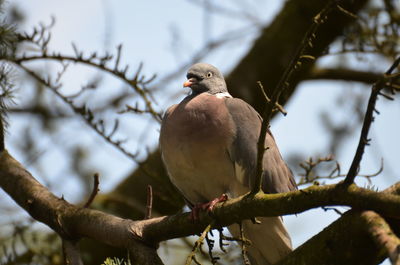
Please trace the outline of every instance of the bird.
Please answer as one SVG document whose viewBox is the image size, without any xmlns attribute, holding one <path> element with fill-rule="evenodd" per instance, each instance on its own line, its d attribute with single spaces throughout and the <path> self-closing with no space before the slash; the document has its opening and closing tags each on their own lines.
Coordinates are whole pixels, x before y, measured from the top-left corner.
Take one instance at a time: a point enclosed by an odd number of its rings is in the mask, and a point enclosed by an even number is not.
<svg viewBox="0 0 400 265">
<path fill-rule="evenodd" d="M 160 132 L 159 143 L 163 162 L 171 181 L 177 188 L 191 207 L 199 205 L 201 209 L 211 210 L 217 202 L 240 196 L 247 193 L 251 190 L 256 175 L 257 153 L 257 144 L 260 133 L 262 118 L 253 107 L 241 99 L 232 97 L 228 91 L 224 77 L 215 66 L 205 63 L 196 63 L 190 67 L 187 73 L 187 79 L 182 86 L 191 88 L 191 92 L 179 104 L 175 104 L 168 108 L 163 117 Z M 292 251 L 291 239 L 283 223 L 282 217 L 260 217 L 261 224 L 255 224 L 249 220 L 242 221 L 242 225 L 245 237 L 251 241 L 247 254 L 251 265 L 274 264 Z M 265 140 L 266 151 L 263 158 L 262 190 L 267 193 L 276 193 L 287 192 L 297 189 L 292 173 L 283 159 L 280 153 L 270 130 L 268 130 Z M 235 224 L 227 228 L 234 237 L 240 237 L 239 225 Z"/>
</svg>

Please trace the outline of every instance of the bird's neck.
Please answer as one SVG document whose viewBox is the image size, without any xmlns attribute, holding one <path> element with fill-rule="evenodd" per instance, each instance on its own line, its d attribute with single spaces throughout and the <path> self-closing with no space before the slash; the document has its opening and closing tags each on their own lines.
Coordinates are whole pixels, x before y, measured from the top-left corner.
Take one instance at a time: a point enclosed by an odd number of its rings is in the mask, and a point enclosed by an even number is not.
<svg viewBox="0 0 400 265">
<path fill-rule="evenodd" d="M 223 92 L 219 92 L 215 94 L 214 95 L 218 98 L 232 98 L 232 95 L 227 91 Z"/>
</svg>

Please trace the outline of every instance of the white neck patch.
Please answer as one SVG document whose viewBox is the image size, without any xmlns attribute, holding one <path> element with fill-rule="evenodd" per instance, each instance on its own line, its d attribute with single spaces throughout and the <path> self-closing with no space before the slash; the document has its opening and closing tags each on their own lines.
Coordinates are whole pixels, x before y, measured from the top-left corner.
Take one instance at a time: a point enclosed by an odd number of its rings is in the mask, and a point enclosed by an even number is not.
<svg viewBox="0 0 400 265">
<path fill-rule="evenodd" d="M 228 93 L 230 92 L 221 92 L 214 95 L 218 98 L 232 98 L 232 96 Z"/>
</svg>

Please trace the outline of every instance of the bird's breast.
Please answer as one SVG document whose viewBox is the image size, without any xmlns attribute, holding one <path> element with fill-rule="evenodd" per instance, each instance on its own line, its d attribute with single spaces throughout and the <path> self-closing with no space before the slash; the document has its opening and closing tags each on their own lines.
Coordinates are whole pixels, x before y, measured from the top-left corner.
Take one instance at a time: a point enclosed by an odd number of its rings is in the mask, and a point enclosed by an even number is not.
<svg viewBox="0 0 400 265">
<path fill-rule="evenodd" d="M 223 99 L 210 95 L 204 93 L 204 95 L 199 95 L 189 100 L 182 101 L 169 115 L 165 125 L 166 133 L 175 135 L 174 139 L 177 144 L 201 144 L 209 142 L 225 143 L 229 140 L 227 136 L 232 134 L 232 122 Z"/>
<path fill-rule="evenodd" d="M 161 129 L 160 142 L 164 161 L 171 178 L 174 183 L 185 195 L 191 202 L 198 202 L 200 198 L 213 199 L 212 197 L 221 195 L 228 184 L 230 175 L 234 174 L 233 167 L 228 154 L 228 147 L 232 144 L 233 128 L 231 119 L 225 105 L 224 99 L 218 98 L 211 95 L 200 95 L 192 99 L 183 101 L 173 109 L 169 113 Z"/>
</svg>

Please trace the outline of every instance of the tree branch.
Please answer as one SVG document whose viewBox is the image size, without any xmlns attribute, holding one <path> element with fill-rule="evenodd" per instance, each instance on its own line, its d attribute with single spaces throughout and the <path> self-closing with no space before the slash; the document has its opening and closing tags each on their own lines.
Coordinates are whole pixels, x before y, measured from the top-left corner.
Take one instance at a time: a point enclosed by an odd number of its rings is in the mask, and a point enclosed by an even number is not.
<svg viewBox="0 0 400 265">
<path fill-rule="evenodd" d="M 99 174 L 97 173 L 95 173 L 93 177 L 94 181 L 93 188 L 91 193 L 87 201 L 84 205 L 85 208 L 91 207 L 90 206 L 98 193 L 100 191 L 99 188 Z"/>
<path fill-rule="evenodd" d="M 306 75 L 306 80 L 330 80 L 349 81 L 353 81 L 360 82 L 368 84 L 372 84 L 376 82 L 382 76 L 380 73 L 370 72 L 361 71 L 343 68 L 313 68 L 307 76 Z"/>
<path fill-rule="evenodd" d="M 377 192 L 352 185 L 348 186 L 340 185 L 312 186 L 306 189 L 283 194 L 256 194 L 252 196 L 244 196 L 230 200 L 223 204 L 217 205 L 212 216 L 202 213 L 198 222 L 194 223 L 189 220 L 189 213 L 167 216 L 138 221 L 133 221 L 117 217 L 98 211 L 72 205 L 62 199 L 56 197 L 38 182 L 14 159 L 4 150 L 0 156 L 0 186 L 23 208 L 35 219 L 46 224 L 59 234 L 65 240 L 75 240 L 81 237 L 88 237 L 107 244 L 117 247 L 129 249 L 132 259 L 143 264 L 163 264 L 156 253 L 155 247 L 160 241 L 201 233 L 209 224 L 218 223 L 212 227 L 225 226 L 258 216 L 276 216 L 297 213 L 313 208 L 323 206 L 346 205 L 358 209 L 365 209 L 374 210 L 384 216 L 400 218 L 400 196 L 383 192 Z M 391 190 L 400 191 L 400 182 Z"/>
<path fill-rule="evenodd" d="M 78 245 L 76 241 L 66 240 L 62 240 L 62 246 L 64 257 L 64 264 L 67 265 L 83 265 L 83 264 L 80 253 L 78 247 Z"/>
<path fill-rule="evenodd" d="M 351 210 L 344 214 L 337 220 L 324 229 L 324 230 L 308 240 L 302 245 L 296 249 L 276 265 L 320 264 L 331 264 L 352 265 L 356 264 L 369 265 L 376 265 L 381 263 L 387 256 L 386 250 L 382 249 L 382 245 L 376 245 L 369 230 L 371 228 L 362 212 L 355 210 Z M 400 182 L 382 191 L 385 193 L 400 195 Z M 397 233 L 399 232 L 400 226 L 399 220 L 387 218 L 386 219 L 390 221 L 393 228 L 397 228 Z"/>
<path fill-rule="evenodd" d="M 390 68 L 386 71 L 385 75 L 380 78 L 373 86 L 371 90 L 371 94 L 369 100 L 362 128 L 358 146 L 353 160 L 348 173 L 343 183 L 346 185 L 353 183 L 356 176 L 358 172 L 360 163 L 364 152 L 365 147 L 369 141 L 368 136 L 369 130 L 374 118 L 373 116 L 375 109 L 377 98 L 381 91 L 385 86 L 389 79 L 385 76 L 391 75 L 392 73 L 397 67 L 400 63 L 400 56 L 394 62 Z"/>
<path fill-rule="evenodd" d="M 163 264 L 157 255 L 155 248 L 147 245 L 132 233 L 130 227 L 134 222 L 103 213 L 95 210 L 75 206 L 70 204 L 63 199 L 58 198 L 50 192 L 35 179 L 14 159 L 5 150 L 1 153 L 0 162 L 0 186 L 24 209 L 35 219 L 46 224 L 61 236 L 65 240 L 76 240 L 82 237 L 88 237 L 116 247 L 125 248 L 129 250 L 134 261 L 143 264 Z"/>
<path fill-rule="evenodd" d="M 104 62 L 100 61 L 103 59 L 92 55 L 88 58 L 84 58 L 82 53 L 80 53 L 75 56 L 71 56 L 58 54 L 50 54 L 44 53 L 37 56 L 24 56 L 17 58 L 0 58 L 2 59 L 14 63 L 19 66 L 22 66 L 22 63 L 31 61 L 42 60 L 54 60 L 60 62 L 69 61 L 86 65 L 96 68 L 104 72 L 111 74 L 115 76 L 128 85 L 143 99 L 147 108 L 148 113 L 150 113 L 155 120 L 160 121 L 161 118 L 159 113 L 156 112 L 153 108 L 151 100 L 148 97 L 148 92 L 144 89 L 139 86 L 149 84 L 153 80 L 155 76 L 145 80 L 144 76 L 140 76 L 140 72 L 142 67 L 140 66 L 134 75 L 132 79 L 127 76 L 127 67 L 120 71 L 118 64 L 118 59 L 114 68 L 107 67 Z M 93 61 L 98 58 L 100 62 Z"/>
<path fill-rule="evenodd" d="M 269 96 L 272 94 L 278 83 L 280 78 L 284 72 L 307 31 L 314 16 L 320 12 L 328 1 L 314 0 L 303 1 L 299 0 L 290 0 L 285 2 L 284 6 L 271 24 L 264 28 L 259 37 L 254 43 L 249 52 L 245 55 L 226 79 L 229 90 L 232 95 L 243 99 L 250 104 L 260 113 L 262 113 L 265 103 L 261 94 L 256 86 L 257 81 L 261 81 L 264 86 L 268 89 Z M 343 29 L 347 27 L 350 23 L 354 22 L 354 18 L 347 15 L 340 11 L 336 10 L 333 15 L 335 19 L 329 20 L 320 27 L 316 35 L 316 40 L 313 46 L 308 53 L 317 59 L 326 49 L 329 44 L 339 36 L 343 35 Z M 303 62 L 302 67 L 296 73 L 288 88 L 281 96 L 279 104 L 284 105 L 293 93 L 298 83 L 306 77 L 314 63 L 314 61 Z M 364 0 L 357 0 L 353 1 L 343 0 L 339 2 L 341 6 L 353 13 L 357 13 L 368 1 Z M 282 32 L 286 32 L 290 29 L 291 34 L 282 34 Z"/>
<path fill-rule="evenodd" d="M 365 220 L 366 224 L 369 228 L 369 232 L 373 240 L 378 247 L 385 250 L 386 254 L 390 260 L 393 265 L 400 265 L 400 239 L 394 234 L 392 230 L 385 220 L 378 214 L 372 211 L 366 211 L 362 213 L 362 216 Z"/>
<path fill-rule="evenodd" d="M 302 65 L 303 61 L 309 60 L 314 61 L 316 58 L 306 53 L 307 48 L 313 47 L 316 35 L 315 35 L 320 26 L 326 22 L 327 17 L 336 7 L 335 1 L 330 0 L 313 18 L 312 23 L 304 35 L 298 47 L 296 52 L 289 63 L 279 81 L 274 89 L 271 93 L 271 99 L 269 99 L 263 87 L 261 86 L 262 90 L 266 99 L 265 107 L 262 113 L 262 122 L 260 130 L 260 133 L 257 144 L 257 155 L 256 174 L 254 184 L 252 188 L 252 194 L 261 191 L 263 171 L 263 158 L 268 147 L 265 146 L 265 139 L 270 126 L 270 121 L 274 113 L 280 107 L 279 102 L 280 96 L 288 87 L 296 70 Z"/>
<path fill-rule="evenodd" d="M 318 234 L 313 237 L 296 249 L 276 265 L 320 264 L 361 265 L 375 265 L 380 264 L 387 256 L 386 252 L 372 240 L 370 232 L 367 230 L 371 227 L 366 223 L 365 217 L 362 216 L 363 212 L 355 211 L 348 211 Z"/>
<path fill-rule="evenodd" d="M 107 134 L 103 126 L 100 125 L 99 122 L 94 121 L 93 113 L 85 106 L 81 107 L 76 106 L 74 102 L 70 99 L 61 94 L 59 90 L 59 85 L 53 84 L 50 81 L 43 78 L 38 74 L 30 69 L 19 62 L 13 62 L 38 82 L 49 88 L 53 93 L 67 104 L 74 111 L 76 115 L 81 116 L 89 127 L 90 127 L 100 136 L 107 142 L 115 147 L 128 157 L 137 163 L 137 157 L 139 153 L 133 153 L 129 151 L 121 145 L 122 140 L 114 140 L 113 136 L 115 133 L 118 126 L 118 122 L 115 123 L 112 132 Z"/>
</svg>

